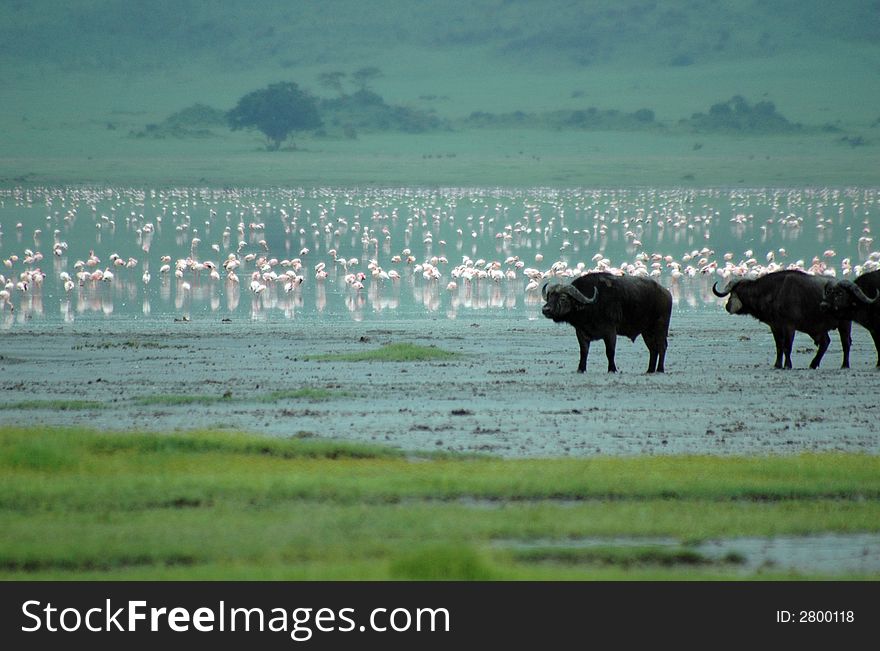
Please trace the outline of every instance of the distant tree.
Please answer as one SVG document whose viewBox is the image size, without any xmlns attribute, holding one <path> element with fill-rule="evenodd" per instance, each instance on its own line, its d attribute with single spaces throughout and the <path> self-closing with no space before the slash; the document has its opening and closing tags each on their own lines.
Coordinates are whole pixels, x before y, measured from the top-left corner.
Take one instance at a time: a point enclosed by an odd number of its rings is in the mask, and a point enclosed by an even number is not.
<svg viewBox="0 0 880 651">
<path fill-rule="evenodd" d="M 267 149 L 273 151 L 278 149 L 291 132 L 317 128 L 322 124 L 315 99 L 309 94 L 299 89 L 298 85 L 292 82 L 279 82 L 262 89 L 251 92 L 241 98 L 236 107 L 228 112 L 227 119 L 232 130 L 255 127 L 267 137 Z"/>
<path fill-rule="evenodd" d="M 728 102 L 737 114 L 747 114 L 752 110 L 747 100 L 743 96 L 739 95 L 734 95 Z"/>
<path fill-rule="evenodd" d="M 733 112 L 729 102 L 718 102 L 710 106 L 709 114 L 716 118 L 727 118 L 731 116 Z"/>
<path fill-rule="evenodd" d="M 769 101 L 760 101 L 754 105 L 753 109 L 752 109 L 754 113 L 764 116 L 772 116 L 776 114 L 776 108 L 774 103 Z"/>
<path fill-rule="evenodd" d="M 325 87 L 338 92 L 340 96 L 344 94 L 342 83 L 343 78 L 347 76 L 345 72 L 337 71 L 327 72 L 319 74 L 318 79 L 320 84 Z"/>
<path fill-rule="evenodd" d="M 372 81 L 383 76 L 382 72 L 378 67 L 373 66 L 358 69 L 358 70 L 352 73 L 352 78 L 361 90 L 366 90 Z"/>
</svg>

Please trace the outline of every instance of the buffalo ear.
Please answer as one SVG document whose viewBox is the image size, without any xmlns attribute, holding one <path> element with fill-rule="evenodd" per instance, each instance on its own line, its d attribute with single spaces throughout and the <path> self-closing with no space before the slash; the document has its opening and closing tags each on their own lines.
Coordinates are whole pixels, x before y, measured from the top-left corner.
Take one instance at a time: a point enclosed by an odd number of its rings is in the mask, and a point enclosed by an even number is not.
<svg viewBox="0 0 880 651">
<path fill-rule="evenodd" d="M 612 282 L 610 279 L 606 278 L 602 278 L 601 281 L 605 286 L 610 288 L 612 286 Z"/>
</svg>

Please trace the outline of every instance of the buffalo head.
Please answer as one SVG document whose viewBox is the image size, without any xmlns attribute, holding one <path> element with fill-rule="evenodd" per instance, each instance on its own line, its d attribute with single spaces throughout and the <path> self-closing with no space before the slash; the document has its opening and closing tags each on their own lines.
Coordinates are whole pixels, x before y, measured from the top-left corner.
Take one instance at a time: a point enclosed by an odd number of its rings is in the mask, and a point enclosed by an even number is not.
<svg viewBox="0 0 880 651">
<path fill-rule="evenodd" d="M 836 282 L 832 282 L 825 286 L 823 299 L 820 305 L 821 309 L 836 316 L 845 317 L 850 316 L 862 304 L 875 304 L 880 298 L 880 290 L 876 290 L 874 298 L 869 298 L 856 283 L 848 280 L 843 280 Z"/>
<path fill-rule="evenodd" d="M 542 295 L 546 302 L 542 309 L 543 315 L 557 322 L 566 321 L 571 314 L 583 306 L 595 303 L 598 296 L 598 287 L 593 287 L 593 297 L 587 297 L 575 287 L 571 285 L 553 284 L 554 285 L 545 284 L 542 289 Z"/>
<path fill-rule="evenodd" d="M 731 295 L 725 306 L 726 311 L 731 314 L 737 314 L 741 312 L 743 308 L 743 304 L 736 292 L 736 286 L 740 283 L 742 279 L 737 279 L 732 281 L 731 281 L 725 290 L 721 291 L 717 290 L 717 282 L 713 284 L 712 291 L 715 296 L 722 298 Z"/>
</svg>

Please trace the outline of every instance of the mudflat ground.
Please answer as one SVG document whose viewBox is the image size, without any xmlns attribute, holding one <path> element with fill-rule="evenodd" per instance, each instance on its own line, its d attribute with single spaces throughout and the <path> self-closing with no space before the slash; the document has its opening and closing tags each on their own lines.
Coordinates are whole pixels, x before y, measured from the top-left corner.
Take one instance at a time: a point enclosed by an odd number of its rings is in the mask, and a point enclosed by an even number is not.
<svg viewBox="0 0 880 651">
<path fill-rule="evenodd" d="M 593 343 L 586 375 L 576 374 L 577 346 L 572 328 L 537 319 L 463 315 L 456 319 L 373 320 L 364 322 L 330 322 L 313 319 L 268 322 L 197 320 L 191 322 L 119 320 L 18 326 L 0 335 L 0 425 L 81 425 L 109 430 L 169 431 L 195 429 L 228 429 L 273 435 L 374 442 L 412 450 L 444 450 L 518 457 L 660 454 L 750 455 L 832 450 L 880 454 L 880 410 L 876 398 L 879 379 L 874 348 L 867 333 L 855 326 L 851 370 L 840 370 L 840 346 L 835 337 L 819 371 L 807 369 L 815 348 L 803 334 L 795 338 L 794 371 L 773 371 L 773 343 L 769 331 L 758 322 L 705 310 L 677 311 L 673 316 L 666 375 L 646 375 L 647 352 L 642 342 L 618 341 L 617 375 L 607 375 L 603 343 Z M 371 350 L 393 343 L 432 345 L 458 354 L 450 360 L 413 362 L 317 360 L 314 356 Z"/>
</svg>

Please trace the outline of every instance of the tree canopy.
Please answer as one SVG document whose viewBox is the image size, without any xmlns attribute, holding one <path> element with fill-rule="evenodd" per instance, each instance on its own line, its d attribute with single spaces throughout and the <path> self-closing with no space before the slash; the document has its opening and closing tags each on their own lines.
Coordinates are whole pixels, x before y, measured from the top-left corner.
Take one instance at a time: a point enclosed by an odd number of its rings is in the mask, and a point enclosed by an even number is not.
<svg viewBox="0 0 880 651">
<path fill-rule="evenodd" d="M 292 82 L 279 82 L 262 89 L 250 92 L 242 97 L 234 108 L 228 112 L 227 117 L 232 130 L 255 127 L 267 137 L 267 149 L 276 151 L 292 132 L 317 128 L 322 124 L 315 99 Z"/>
<path fill-rule="evenodd" d="M 318 79 L 320 84 L 335 91 L 340 95 L 344 95 L 342 84 L 342 80 L 347 76 L 345 72 L 339 71 L 333 71 L 331 72 L 326 72 L 319 74 Z"/>
<path fill-rule="evenodd" d="M 382 72 L 378 67 L 372 66 L 361 68 L 352 73 L 351 77 L 361 90 L 367 90 L 372 81 L 383 76 Z"/>
</svg>

